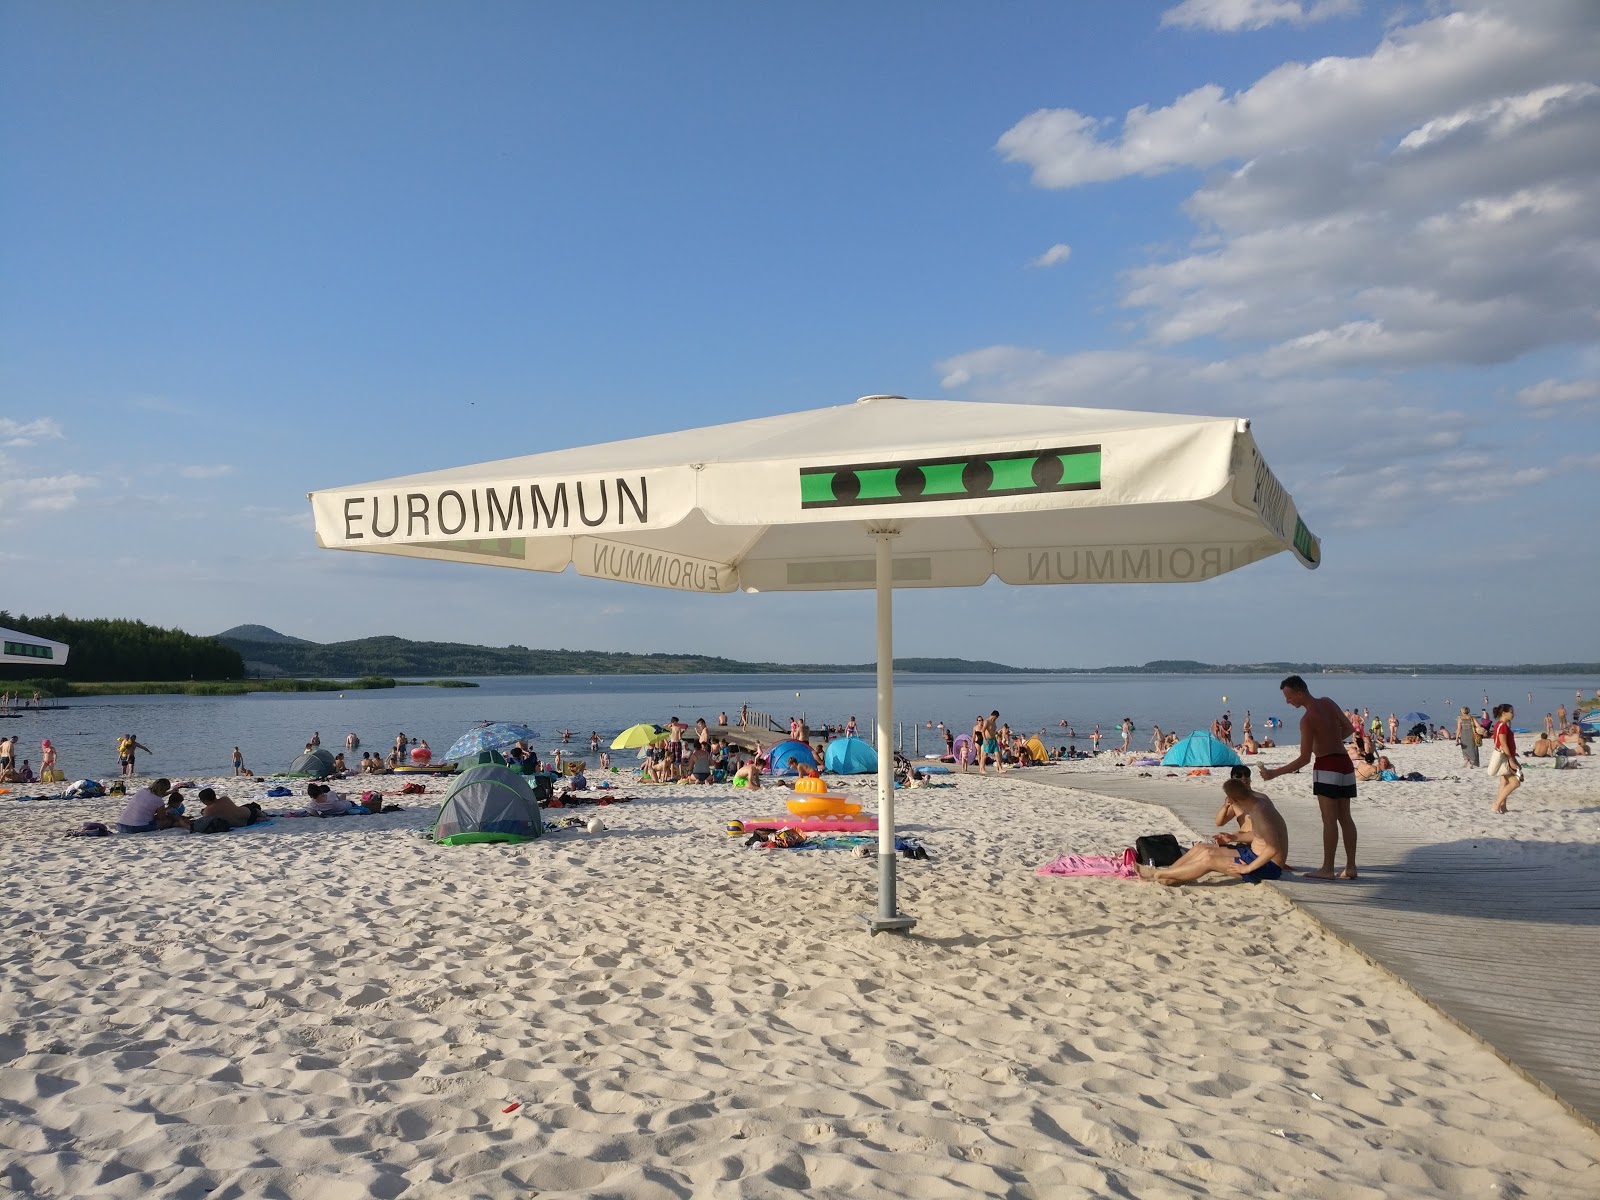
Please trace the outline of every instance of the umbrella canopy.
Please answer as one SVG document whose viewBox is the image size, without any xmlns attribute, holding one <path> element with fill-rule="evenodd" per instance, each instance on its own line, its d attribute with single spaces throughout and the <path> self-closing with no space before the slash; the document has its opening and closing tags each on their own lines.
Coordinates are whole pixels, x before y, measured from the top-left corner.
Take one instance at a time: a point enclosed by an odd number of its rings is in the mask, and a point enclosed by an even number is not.
<svg viewBox="0 0 1600 1200">
<path fill-rule="evenodd" d="M 1417 711 L 1409 711 L 1400 718 L 1398 723 L 1407 726 L 1418 723 L 1431 723 L 1432 719 L 1428 714 Z"/>
<path fill-rule="evenodd" d="M 847 405 L 541 454 L 310 494 L 320 546 L 552 572 L 574 567 L 582 575 L 697 592 L 876 589 L 878 600 L 879 729 L 892 729 L 892 587 L 977 586 L 994 577 L 1018 585 L 1203 581 L 1283 551 L 1315 568 L 1321 549 L 1259 453 L 1246 420 L 1048 406 L 985 404 L 875 396 Z M 914 922 L 894 911 L 893 761 L 879 754 L 880 910 L 868 927 L 904 929 Z"/>
<path fill-rule="evenodd" d="M 442 761 L 452 761 L 475 757 L 485 751 L 500 751 L 521 741 L 531 741 L 537 737 L 536 732 L 525 725 L 507 722 L 485 722 L 473 728 L 456 740 L 442 757 Z"/>
<path fill-rule="evenodd" d="M 645 723 L 632 726 L 622 731 L 610 744 L 610 748 L 619 749 L 642 748 L 667 738 L 669 732 L 661 726 Z"/>
</svg>

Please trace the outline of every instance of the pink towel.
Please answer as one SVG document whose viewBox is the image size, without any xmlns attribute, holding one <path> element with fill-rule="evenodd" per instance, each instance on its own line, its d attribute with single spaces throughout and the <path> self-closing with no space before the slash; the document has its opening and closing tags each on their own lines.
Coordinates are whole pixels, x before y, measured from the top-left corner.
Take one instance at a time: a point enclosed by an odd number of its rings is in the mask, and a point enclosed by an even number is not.
<svg viewBox="0 0 1600 1200">
<path fill-rule="evenodd" d="M 1082 876 L 1105 876 L 1125 878 L 1136 878 L 1139 873 L 1127 854 L 1118 857 L 1065 854 L 1039 868 L 1037 873 L 1043 875 Z"/>
</svg>

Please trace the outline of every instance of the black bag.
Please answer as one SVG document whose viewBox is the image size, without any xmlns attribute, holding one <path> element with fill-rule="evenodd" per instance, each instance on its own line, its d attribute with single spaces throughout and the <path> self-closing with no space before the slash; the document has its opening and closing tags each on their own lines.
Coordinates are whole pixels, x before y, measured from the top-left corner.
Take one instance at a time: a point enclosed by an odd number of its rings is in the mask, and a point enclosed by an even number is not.
<svg viewBox="0 0 1600 1200">
<path fill-rule="evenodd" d="M 1141 836 L 1136 839 L 1136 852 L 1139 862 L 1152 867 L 1161 868 L 1170 866 L 1183 856 L 1184 850 L 1175 836 L 1168 834 Z"/>
<path fill-rule="evenodd" d="M 554 798 L 553 780 L 549 775 L 539 774 L 532 777 L 532 791 L 537 802 L 546 803 Z"/>
</svg>

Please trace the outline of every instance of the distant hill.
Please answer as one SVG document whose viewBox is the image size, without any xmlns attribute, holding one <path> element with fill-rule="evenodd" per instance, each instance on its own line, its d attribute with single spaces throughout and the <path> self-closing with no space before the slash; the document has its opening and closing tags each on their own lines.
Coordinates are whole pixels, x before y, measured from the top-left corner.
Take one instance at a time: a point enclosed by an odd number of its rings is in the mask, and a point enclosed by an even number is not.
<svg viewBox="0 0 1600 1200">
<path fill-rule="evenodd" d="M 253 677 L 350 678 L 373 675 L 403 678 L 436 678 L 448 676 L 622 674 L 823 674 L 874 671 L 874 663 L 812 663 L 748 662 L 707 655 L 534 649 L 515 644 L 501 647 L 456 643 L 415 641 L 392 636 L 379 636 L 325 644 L 284 635 L 265 626 L 245 624 L 217 635 L 217 640 L 239 652 Z M 1337 664 L 1279 662 L 1219 665 L 1190 660 L 1154 660 L 1144 664 L 1097 668 L 1017 667 L 1001 663 L 950 658 L 907 657 L 895 659 L 896 671 L 913 674 L 1017 674 L 1064 673 L 1087 674 L 1376 674 L 1586 674 L 1600 676 L 1597 664 L 1547 664 L 1510 667 L 1457 664 Z"/>
<path fill-rule="evenodd" d="M 380 675 L 405 678 L 471 675 L 676 674 L 832 673 L 873 671 L 873 663 L 839 664 L 748 662 L 706 655 L 533 649 L 517 645 L 494 647 L 458 643 L 420 642 L 386 635 L 325 644 L 285 636 L 263 626 L 242 624 L 217 636 L 219 641 L 239 652 L 252 676 L 341 677 Z M 897 670 L 914 673 L 1030 673 L 1024 669 L 998 663 L 939 658 L 896 659 Z M 269 637 L 250 635 L 263 630 Z"/>
<path fill-rule="evenodd" d="M 243 624 L 231 628 L 213 636 L 220 640 L 226 641 L 239 640 L 252 642 L 297 644 L 308 645 L 316 644 L 307 640 L 286 635 L 268 627 L 256 624 Z"/>
</svg>

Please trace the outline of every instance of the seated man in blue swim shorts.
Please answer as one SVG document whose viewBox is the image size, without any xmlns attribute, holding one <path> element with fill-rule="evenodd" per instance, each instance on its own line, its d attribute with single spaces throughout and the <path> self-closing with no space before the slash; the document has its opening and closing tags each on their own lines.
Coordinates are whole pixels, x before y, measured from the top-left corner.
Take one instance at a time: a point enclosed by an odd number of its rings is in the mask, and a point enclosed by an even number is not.
<svg viewBox="0 0 1600 1200">
<path fill-rule="evenodd" d="M 1249 845 L 1220 845 L 1210 842 L 1198 843 L 1168 868 L 1153 868 L 1140 863 L 1138 870 L 1141 878 L 1170 886 L 1192 883 L 1213 872 L 1239 878 L 1251 884 L 1282 877 L 1287 859 L 1288 843 L 1285 821 L 1270 800 L 1251 789 L 1246 781 L 1231 778 L 1223 784 L 1224 795 L 1243 825 L 1248 825 Z"/>
</svg>

